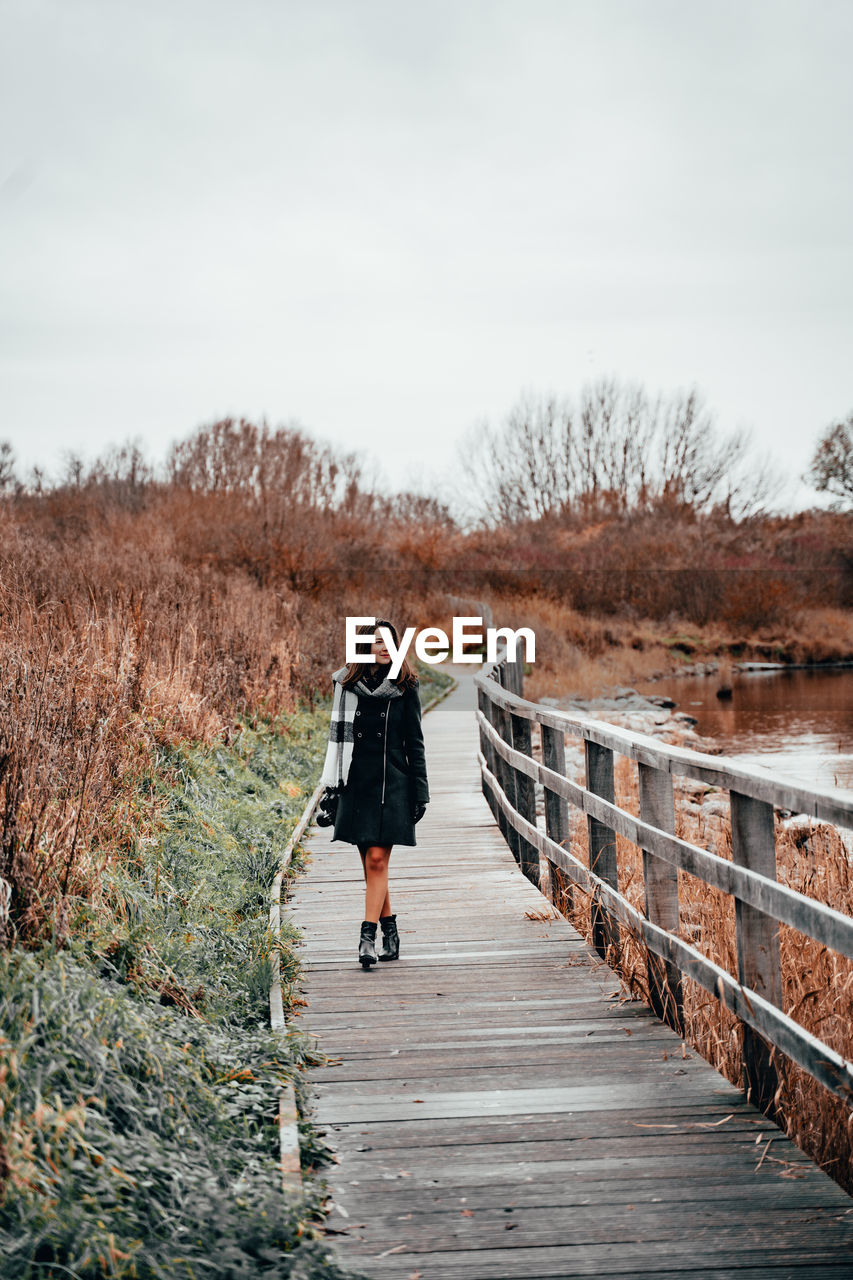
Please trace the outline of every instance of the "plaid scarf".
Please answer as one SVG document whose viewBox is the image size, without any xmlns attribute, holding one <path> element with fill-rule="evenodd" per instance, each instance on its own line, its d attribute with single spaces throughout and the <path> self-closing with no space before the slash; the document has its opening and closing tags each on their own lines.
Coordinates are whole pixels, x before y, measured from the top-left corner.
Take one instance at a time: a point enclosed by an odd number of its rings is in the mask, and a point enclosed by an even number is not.
<svg viewBox="0 0 853 1280">
<path fill-rule="evenodd" d="M 375 698 L 390 699 L 402 696 L 402 690 L 386 676 L 372 689 L 361 676 L 352 687 L 344 688 L 340 682 L 348 672 L 345 666 L 333 673 L 332 678 L 334 685 L 328 744 L 321 781 L 325 786 L 342 788 L 347 780 L 354 747 L 354 720 L 359 695 Z"/>
</svg>

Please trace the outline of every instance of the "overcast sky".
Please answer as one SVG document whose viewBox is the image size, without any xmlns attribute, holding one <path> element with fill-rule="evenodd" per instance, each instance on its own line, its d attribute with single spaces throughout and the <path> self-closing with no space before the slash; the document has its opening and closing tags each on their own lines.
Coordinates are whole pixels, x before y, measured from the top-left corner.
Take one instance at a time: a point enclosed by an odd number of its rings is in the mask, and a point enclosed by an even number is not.
<svg viewBox="0 0 853 1280">
<path fill-rule="evenodd" d="M 300 423 L 315 436 L 377 454 L 389 482 L 404 484 L 430 477 L 473 423 L 501 419 L 524 389 L 572 394 L 589 378 L 607 372 L 665 390 L 698 384 L 725 429 L 747 424 L 793 476 L 804 470 L 821 428 L 853 409 L 853 75 L 853 4 L 846 0 L 63 0 L 0 0 L 0 438 L 11 439 L 23 468 L 37 462 L 55 471 L 66 448 L 92 456 L 108 444 L 139 436 L 153 458 L 198 425 L 228 414 Z"/>
</svg>

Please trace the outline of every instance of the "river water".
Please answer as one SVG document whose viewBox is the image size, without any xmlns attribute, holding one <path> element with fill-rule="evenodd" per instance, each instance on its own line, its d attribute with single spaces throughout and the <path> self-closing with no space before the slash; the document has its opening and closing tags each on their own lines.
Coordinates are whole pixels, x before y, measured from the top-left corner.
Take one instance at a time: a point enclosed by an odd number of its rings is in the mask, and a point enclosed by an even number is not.
<svg viewBox="0 0 853 1280">
<path fill-rule="evenodd" d="M 716 697 L 718 682 L 716 676 L 675 676 L 636 686 L 639 693 L 668 695 L 678 703 L 678 709 L 697 717 L 696 732 L 715 741 L 726 755 L 750 764 L 759 763 L 809 786 L 853 792 L 853 668 L 734 672 L 732 699 L 723 702 Z"/>
</svg>

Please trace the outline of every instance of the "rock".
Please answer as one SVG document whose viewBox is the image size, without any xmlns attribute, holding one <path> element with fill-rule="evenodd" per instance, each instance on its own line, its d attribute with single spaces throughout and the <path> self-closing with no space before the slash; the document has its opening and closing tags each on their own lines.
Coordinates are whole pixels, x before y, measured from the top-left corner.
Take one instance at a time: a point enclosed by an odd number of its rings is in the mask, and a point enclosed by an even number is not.
<svg viewBox="0 0 853 1280">
<path fill-rule="evenodd" d="M 650 730 L 647 720 L 641 715 L 632 714 L 623 717 L 623 726 L 633 732 L 638 733 L 646 733 Z"/>
<path fill-rule="evenodd" d="M 677 704 L 674 699 L 661 695 L 652 695 L 647 697 L 647 701 L 656 706 L 667 709 L 675 708 Z"/>
<path fill-rule="evenodd" d="M 614 714 L 618 709 L 616 698 L 601 698 L 585 702 L 579 701 L 573 705 L 579 715 L 584 715 L 594 717 L 600 717 Z"/>
</svg>

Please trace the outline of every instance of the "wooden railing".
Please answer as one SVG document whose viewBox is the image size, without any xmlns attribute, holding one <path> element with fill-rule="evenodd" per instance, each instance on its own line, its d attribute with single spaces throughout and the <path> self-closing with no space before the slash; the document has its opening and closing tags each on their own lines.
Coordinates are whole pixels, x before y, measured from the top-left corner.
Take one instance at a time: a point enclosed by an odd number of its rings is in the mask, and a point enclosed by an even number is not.
<svg viewBox="0 0 853 1280">
<path fill-rule="evenodd" d="M 538 885 L 540 856 L 590 896 L 592 943 L 602 957 L 618 964 L 621 925 L 643 940 L 646 949 L 650 1000 L 657 1015 L 683 1034 L 682 975 L 686 975 L 726 1005 L 744 1024 L 743 1059 L 747 1094 L 771 1115 L 778 1083 L 773 1054 L 774 1045 L 849 1104 L 853 1101 L 853 1065 L 783 1012 L 779 927 L 781 921 L 845 956 L 853 958 L 853 919 L 776 881 L 774 808 L 789 810 L 847 828 L 853 827 L 853 804 L 836 794 L 803 788 L 719 757 L 663 744 L 653 738 L 524 700 L 520 663 L 507 661 L 506 651 L 476 675 L 482 790 L 522 871 Z M 734 897 L 737 935 L 737 979 L 679 935 L 678 869 Z M 676 836 L 673 775 L 682 775 L 728 791 L 731 810 L 731 861 Z M 641 912 L 618 891 L 616 832 L 642 849 L 646 913 Z M 614 797 L 614 754 L 637 762 L 640 817 L 616 805 Z M 565 734 L 584 740 L 585 786 L 566 778 Z M 570 847 L 569 804 L 587 817 L 588 864 L 575 856 Z M 535 784 L 544 788 L 545 831 L 537 825 Z M 542 761 L 532 758 L 531 724 L 540 727 Z"/>
</svg>

